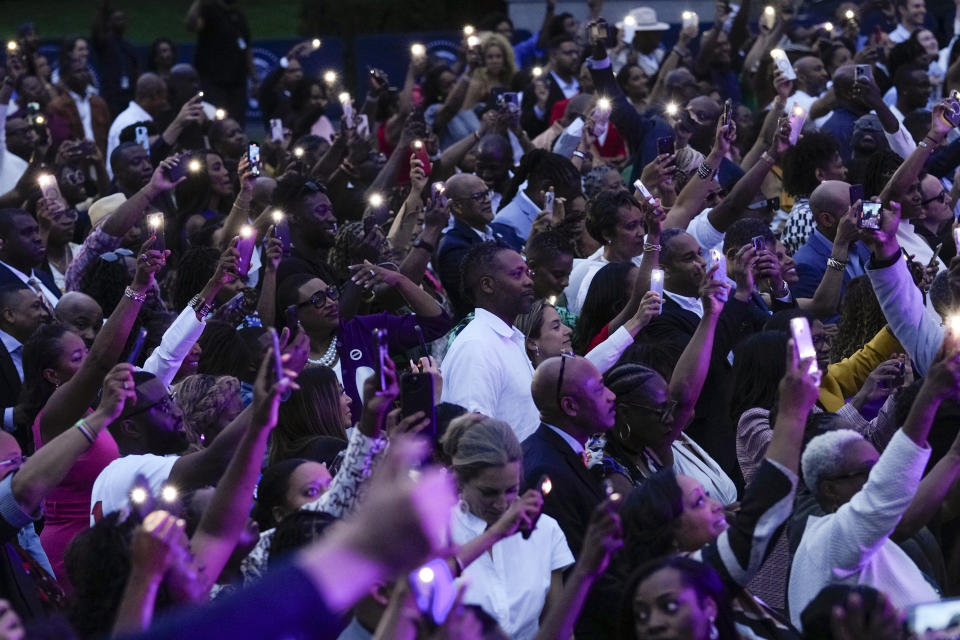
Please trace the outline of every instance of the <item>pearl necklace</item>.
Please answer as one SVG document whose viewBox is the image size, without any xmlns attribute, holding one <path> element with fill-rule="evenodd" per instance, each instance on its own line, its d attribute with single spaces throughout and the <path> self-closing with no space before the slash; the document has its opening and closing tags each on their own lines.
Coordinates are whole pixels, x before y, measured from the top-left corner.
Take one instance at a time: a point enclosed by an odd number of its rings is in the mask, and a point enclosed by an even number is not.
<svg viewBox="0 0 960 640">
<path fill-rule="evenodd" d="M 333 337 L 330 342 L 326 351 L 319 359 L 312 359 L 308 358 L 308 363 L 314 365 L 322 365 L 327 367 L 331 367 L 336 362 L 338 355 L 337 351 L 338 341 L 337 337 Z"/>
</svg>

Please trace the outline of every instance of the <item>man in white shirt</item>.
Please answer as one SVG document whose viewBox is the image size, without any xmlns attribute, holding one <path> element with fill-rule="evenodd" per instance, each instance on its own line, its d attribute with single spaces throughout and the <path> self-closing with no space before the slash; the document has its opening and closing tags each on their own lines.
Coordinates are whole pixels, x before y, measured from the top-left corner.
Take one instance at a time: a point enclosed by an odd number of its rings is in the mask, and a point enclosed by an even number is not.
<svg viewBox="0 0 960 640">
<path fill-rule="evenodd" d="M 150 122 L 169 108 L 166 83 L 155 73 L 144 73 L 137 80 L 134 98 L 126 109 L 115 118 L 108 131 L 107 150 L 106 158 L 110 158 L 113 151 L 120 143 L 120 135 L 123 130 L 132 125 L 144 122 Z M 108 164 L 108 170 L 112 179 L 112 171 Z"/>
<path fill-rule="evenodd" d="M 808 517 L 800 544 L 794 557 L 788 590 L 789 608 L 793 624 L 800 628 L 800 614 L 821 589 L 831 584 L 866 585 L 882 590 L 895 608 L 902 609 L 914 604 L 938 600 L 940 596 L 917 566 L 890 537 L 905 538 L 926 524 L 937 511 L 956 474 L 957 458 L 946 456 L 927 477 L 922 477 L 932 451 L 927 440 L 933 420 L 943 400 L 955 397 L 958 368 L 956 349 L 949 338 L 943 353 L 927 373 L 903 427 L 894 434 L 882 455 L 856 431 L 843 429 L 826 433 L 811 439 L 801 459 L 804 481 L 826 515 Z M 912 516 L 906 521 L 902 518 L 909 507 Z"/>
<path fill-rule="evenodd" d="M 441 400 L 502 420 L 510 424 L 521 442 L 535 431 L 540 422 L 539 413 L 531 395 L 530 387 L 534 370 L 526 351 L 524 334 L 511 324 L 516 316 L 529 311 L 535 299 L 533 284 L 527 264 L 517 252 L 493 243 L 485 243 L 472 247 L 463 260 L 463 290 L 476 305 L 475 317 L 455 339 L 440 366 L 444 373 Z"/>
<path fill-rule="evenodd" d="M 907 40 L 915 29 L 921 28 L 925 26 L 926 7 L 925 0 L 895 0 L 896 10 L 900 19 L 896 28 L 888 34 L 890 40 L 894 43 L 901 43 Z"/>
<path fill-rule="evenodd" d="M 793 66 L 797 76 L 795 83 L 796 90 L 787 100 L 785 111 L 790 114 L 794 106 L 799 105 L 809 114 L 812 105 L 824 95 L 830 76 L 821 60 L 814 56 L 804 56 L 796 61 Z M 829 113 L 815 121 L 818 126 L 829 118 Z"/>
<path fill-rule="evenodd" d="M 23 379 L 23 345 L 38 326 L 49 319 L 46 309 L 35 292 L 21 283 L 17 282 L 0 287 L 0 342 L 3 347 L 0 352 L 0 404 L 3 408 L 3 430 L 14 432 L 13 409 L 17 402 Z M 28 434 L 19 434 L 24 439 Z"/>
<path fill-rule="evenodd" d="M 26 170 L 28 164 L 29 152 L 25 158 L 21 156 L 24 150 L 18 151 L 10 148 L 17 142 L 22 141 L 21 148 L 32 147 L 36 142 L 36 136 L 32 128 L 22 118 L 7 122 L 7 115 L 14 86 L 13 78 L 7 75 L 0 84 L 0 125 L 5 125 L 0 127 L 0 195 L 5 194 L 14 188 L 17 182 Z M 16 134 L 16 139 L 8 138 L 8 134 Z"/>
</svg>

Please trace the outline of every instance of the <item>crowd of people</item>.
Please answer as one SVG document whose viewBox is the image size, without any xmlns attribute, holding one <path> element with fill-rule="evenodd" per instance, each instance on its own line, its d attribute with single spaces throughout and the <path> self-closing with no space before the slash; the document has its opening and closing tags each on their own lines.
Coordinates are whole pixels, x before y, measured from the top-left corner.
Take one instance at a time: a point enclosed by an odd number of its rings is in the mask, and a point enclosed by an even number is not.
<svg viewBox="0 0 960 640">
<path fill-rule="evenodd" d="M 194 62 L 182 60 L 170 38 L 158 37 L 145 61 L 125 38 L 127 15 L 100 2 L 91 37 L 67 38 L 53 64 L 39 50 L 42 25 L 24 24 L 7 44 L 0 93 L 0 543 L 0 638 L 369 638 L 707 640 L 900 640 L 925 633 L 956 634 L 960 587 L 960 259 L 960 92 L 960 3 L 927 7 L 924 0 L 717 5 L 711 23 L 686 10 L 678 30 L 642 6 L 607 22 L 602 1 L 588 1 L 576 17 L 547 1 L 542 28 L 523 39 L 505 14 L 485 15 L 465 27 L 455 63 L 413 44 L 406 77 L 394 81 L 376 67 L 352 96 L 339 69 L 309 76 L 303 63 L 321 41 L 298 43 L 261 79 L 249 53 L 255 34 L 235 0 L 194 0 L 184 20 L 198 38 Z M 258 98 L 265 134 L 251 142 L 245 118 L 249 95 Z"/>
</svg>

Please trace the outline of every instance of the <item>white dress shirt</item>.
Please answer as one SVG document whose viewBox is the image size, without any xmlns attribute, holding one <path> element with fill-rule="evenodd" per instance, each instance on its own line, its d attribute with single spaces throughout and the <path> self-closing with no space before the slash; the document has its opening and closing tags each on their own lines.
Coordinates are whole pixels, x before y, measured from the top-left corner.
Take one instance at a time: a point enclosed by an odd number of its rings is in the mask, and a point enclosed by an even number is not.
<svg viewBox="0 0 960 640">
<path fill-rule="evenodd" d="M 169 387 L 193 345 L 197 342 L 205 327 L 205 323 L 197 319 L 195 310 L 188 305 L 167 329 L 162 336 L 160 345 L 152 352 L 143 365 L 142 370 L 153 374 Z"/>
<path fill-rule="evenodd" d="M 467 585 L 463 603 L 478 605 L 495 618 L 509 637 L 518 640 L 532 640 L 539 630 L 539 620 L 550 586 L 552 572 L 573 564 L 574 560 L 563 533 L 555 519 L 542 513 L 528 540 L 519 532 L 500 541 L 465 568 L 459 582 L 465 580 Z M 469 512 L 467 505 L 462 502 L 451 510 L 451 532 L 453 541 L 458 545 L 462 545 L 479 536 L 487 529 L 487 523 Z"/>
<path fill-rule="evenodd" d="M 579 314 L 581 310 L 593 278 L 600 269 L 610 262 L 604 255 L 605 247 L 601 246 L 598 250 L 586 258 L 575 258 L 568 281 L 568 285 L 564 292 L 567 302 L 567 309 L 573 313 Z M 642 256 L 635 256 L 632 260 L 636 266 L 640 266 Z"/>
<path fill-rule="evenodd" d="M 888 34 L 889 39 L 894 43 L 897 44 L 904 42 L 910 38 L 911 30 L 906 28 L 902 23 L 898 23 L 897 27 L 893 31 Z"/>
<path fill-rule="evenodd" d="M 793 560 L 788 589 L 789 608 L 792 624 L 801 629 L 800 614 L 822 589 L 831 584 L 871 586 L 885 593 L 893 606 L 901 610 L 913 604 L 934 601 L 940 597 L 906 553 L 889 536 L 913 500 L 932 449 L 920 447 L 899 429 L 893 436 L 869 475 L 867 483 L 850 501 L 831 514 L 809 517 L 799 546 Z"/>
<path fill-rule="evenodd" d="M 551 71 L 551 75 L 562 92 L 567 99 L 572 98 L 580 92 L 580 84 L 576 75 L 572 76 L 571 81 L 568 83 L 564 81 L 553 71 Z"/>
<path fill-rule="evenodd" d="M 36 280 L 46 300 L 49 304 L 51 308 L 55 308 L 59 299 L 54 293 L 50 291 L 40 278 L 36 274 L 35 270 L 31 270 L 30 274 L 24 273 L 4 262 L 0 259 L 0 264 L 6 267 L 22 281 L 27 286 L 32 290 L 35 291 L 33 286 L 28 282 L 32 279 Z"/>
<path fill-rule="evenodd" d="M 90 96 L 96 94 L 96 90 L 93 87 L 87 86 L 83 97 L 69 89 L 67 91 L 73 100 L 77 108 L 83 127 L 85 140 L 95 140 L 92 125 L 92 116 L 90 100 Z"/>
<path fill-rule="evenodd" d="M 128 107 L 117 116 L 112 123 L 109 129 L 107 141 L 107 153 L 106 158 L 109 160 L 112 153 L 120 144 L 120 134 L 127 127 L 136 123 L 143 122 L 153 122 L 153 117 L 134 101 L 131 101 Z M 108 175 L 113 179 L 113 171 L 108 160 L 107 167 Z"/>
<path fill-rule="evenodd" d="M 540 423 L 539 412 L 533 401 L 531 390 L 534 369 L 526 353 L 524 334 L 485 309 L 476 308 L 474 318 L 454 340 L 440 366 L 444 373 L 441 401 L 457 404 L 465 408 L 506 422 L 510 425 L 521 442 L 535 431 Z"/>
<path fill-rule="evenodd" d="M 23 344 L 11 335 L 1 330 L 0 331 L 0 340 L 10 356 L 21 382 L 23 381 L 23 366 L 22 362 L 23 350 Z M 3 415 L 3 429 L 11 433 L 15 427 L 13 423 L 13 407 L 5 407 Z"/>
<path fill-rule="evenodd" d="M 5 126 L 0 126 L 0 194 L 5 194 L 12 190 L 28 167 L 28 163 L 18 156 L 8 150 L 6 146 L 6 141 Z M 0 105 L 0 125 L 4 125 L 7 117 L 9 105 Z"/>
</svg>

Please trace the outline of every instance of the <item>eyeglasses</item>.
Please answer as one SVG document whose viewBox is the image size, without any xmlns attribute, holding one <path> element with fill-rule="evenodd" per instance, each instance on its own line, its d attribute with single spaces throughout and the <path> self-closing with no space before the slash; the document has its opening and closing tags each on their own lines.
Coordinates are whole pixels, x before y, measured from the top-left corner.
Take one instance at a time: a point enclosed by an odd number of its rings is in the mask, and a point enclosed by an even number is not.
<svg viewBox="0 0 960 640">
<path fill-rule="evenodd" d="M 124 416 L 124 419 L 128 419 L 147 412 L 155 408 L 159 410 L 160 413 L 168 414 L 168 415 L 173 413 L 173 407 L 176 401 L 175 393 L 168 393 L 157 401 L 144 407 L 137 409 L 131 413 Z"/>
<path fill-rule="evenodd" d="M 340 296 L 340 292 L 338 288 L 334 286 L 329 286 L 324 290 L 318 291 L 311 296 L 308 300 L 297 304 L 297 308 L 312 304 L 315 308 L 320 308 L 324 306 L 328 300 L 333 301 L 337 301 Z"/>
<path fill-rule="evenodd" d="M 471 199 L 477 202 L 481 202 L 485 200 L 490 199 L 491 195 L 490 190 L 479 192 L 455 198 L 452 199 L 457 200 L 464 200 Z"/>
<path fill-rule="evenodd" d="M 561 362 L 556 391 L 556 401 L 558 408 L 561 403 L 561 395 L 563 384 L 566 361 L 575 357 L 573 355 L 566 353 L 561 353 Z"/>
<path fill-rule="evenodd" d="M 928 199 L 921 201 L 921 206 L 925 206 L 930 203 L 934 201 L 938 201 L 942 204 L 945 202 L 948 195 L 947 191 L 943 190 L 941 192 L 934 196 Z"/>
<path fill-rule="evenodd" d="M 121 259 L 121 257 L 131 257 L 135 254 L 131 250 L 124 248 L 118 248 L 116 250 L 100 254 L 100 259 L 106 262 L 115 262 Z"/>
<path fill-rule="evenodd" d="M 678 401 L 672 400 L 657 406 L 651 406 L 640 403 L 636 403 L 618 399 L 618 404 L 620 404 L 645 410 L 650 412 L 656 415 L 659 421 L 663 424 L 671 424 L 674 419 L 676 409 L 678 405 Z"/>
</svg>

